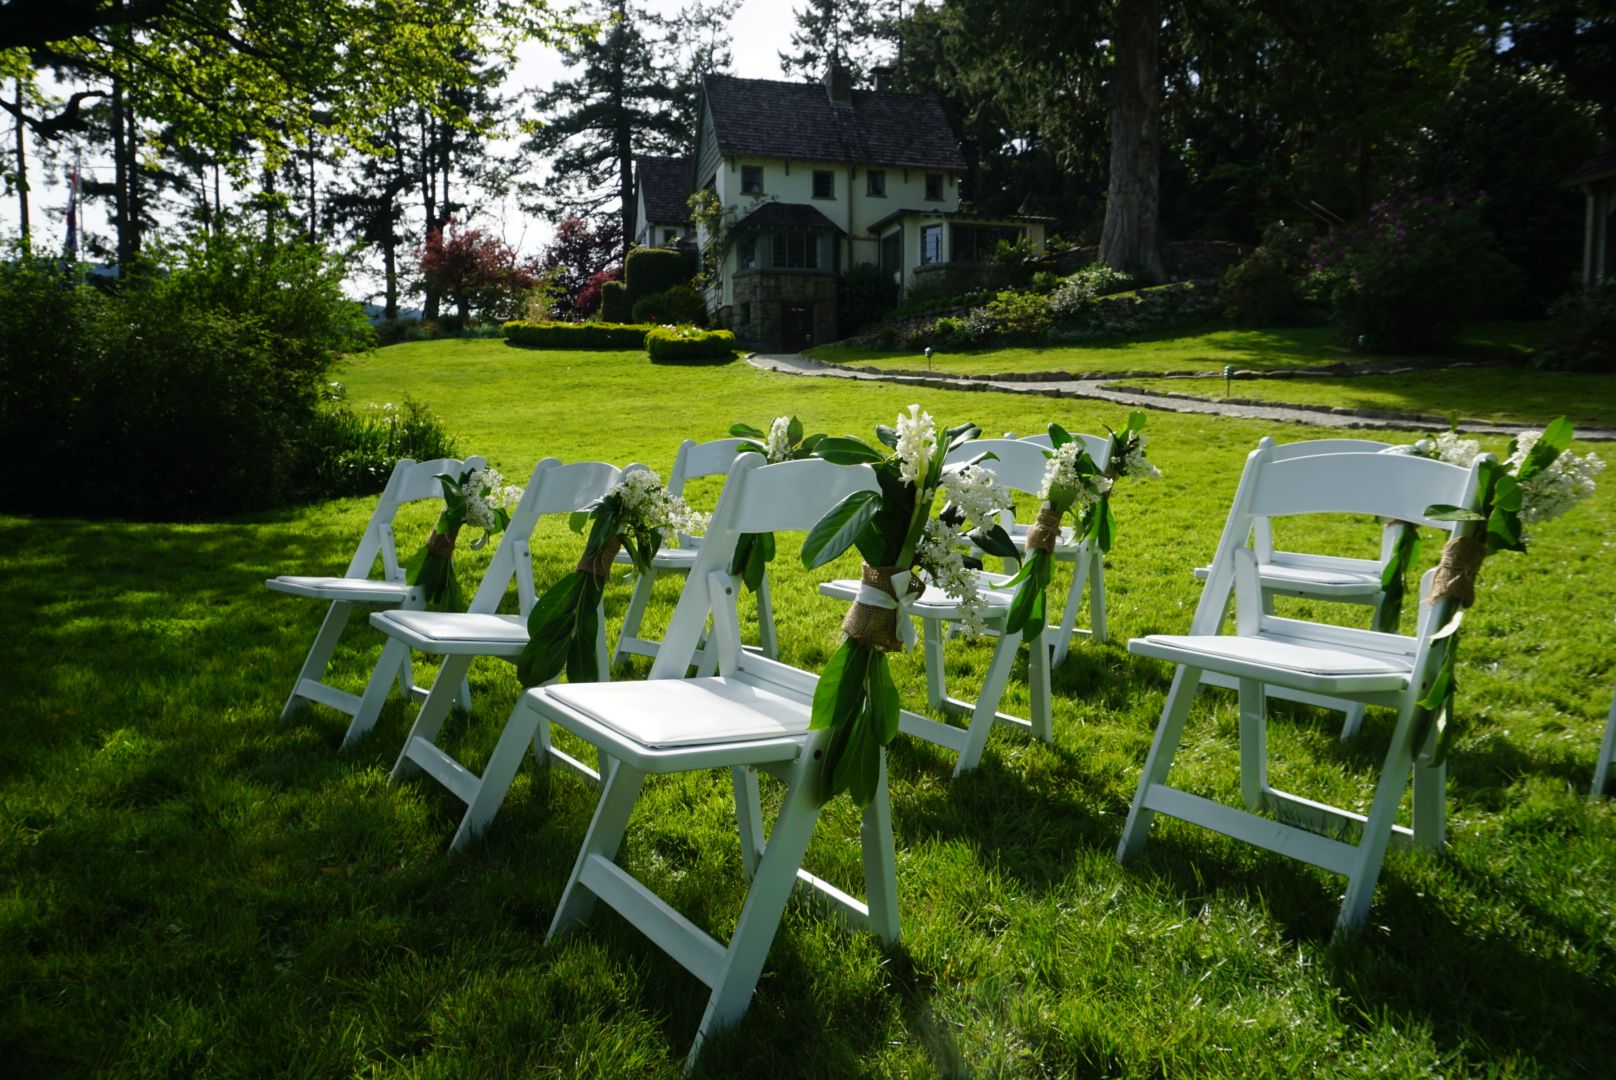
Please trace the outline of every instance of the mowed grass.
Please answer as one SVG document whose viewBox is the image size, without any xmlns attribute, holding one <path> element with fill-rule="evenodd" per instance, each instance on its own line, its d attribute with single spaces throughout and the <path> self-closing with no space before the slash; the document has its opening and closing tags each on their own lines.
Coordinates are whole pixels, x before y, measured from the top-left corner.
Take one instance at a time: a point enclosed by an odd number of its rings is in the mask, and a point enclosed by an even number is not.
<svg viewBox="0 0 1616 1080">
<path fill-rule="evenodd" d="M 1468 727 L 1452 759 L 1450 846 L 1441 857 L 1394 851 L 1359 942 L 1329 945 L 1341 880 L 1182 824 L 1160 821 L 1142 860 L 1120 868 L 1112 856 L 1171 672 L 1126 654 L 1128 636 L 1184 629 L 1197 599 L 1190 568 L 1212 551 L 1244 456 L 1260 435 L 1305 439 L 1308 429 L 1156 413 L 1148 428 L 1161 482 L 1124 486 L 1115 503 L 1122 534 L 1107 566 L 1112 641 L 1081 644 L 1056 676 L 1054 745 L 995 732 L 980 771 L 954 781 L 950 754 L 900 737 L 889 757 L 904 939 L 890 950 L 800 900 L 790 904 L 747 1017 L 702 1057 L 702 1076 L 993 1076 L 1604 1075 L 1616 1029 L 1616 807 L 1585 798 L 1616 665 L 1613 483 L 1572 516 L 1540 528 L 1533 557 L 1498 556 L 1466 626 L 1460 705 Z M 12 697 L 0 757 L 0 1057 L 6 1076 L 163 1075 L 677 1076 L 707 997 L 702 985 L 604 909 L 584 931 L 547 945 L 544 935 L 593 808 L 593 790 L 569 774 L 524 767 L 486 842 L 464 857 L 447 853 L 457 805 L 427 782 L 386 782 L 409 719 L 397 698 L 354 754 L 335 753 L 347 718 L 317 707 L 284 725 L 276 716 L 322 613 L 261 585 L 273 573 L 339 571 L 369 511 L 361 498 L 214 524 L 177 526 L 0 519 L 6 573 L 0 665 Z M 561 355 L 456 341 L 398 346 L 353 361 L 341 375 L 356 401 L 421 399 L 514 478 L 545 454 L 670 465 L 677 442 L 794 411 L 814 430 L 866 433 L 915 399 L 944 421 L 975 420 L 988 431 L 1095 430 L 1124 418 L 1092 402 L 802 379 L 731 367 L 662 368 L 633 353 Z M 696 923 L 726 937 L 744 898 L 727 774 L 652 779 L 621 858 Z M 1271 737 L 1278 785 L 1352 807 L 1366 805 L 1391 718 L 1373 710 L 1361 738 L 1341 745 L 1332 713 L 1276 707 Z M 835 647 L 842 606 L 816 595 L 790 541 L 772 571 L 785 659 L 815 669 Z M 1186 788 L 1238 800 L 1233 696 L 1215 691 L 1198 702 L 1173 777 Z M 509 668 L 489 661 L 473 668 L 474 712 L 447 725 L 443 742 L 472 767 L 481 767 L 519 689 Z M 808 859 L 816 873 L 858 891 L 858 814 L 844 799 L 826 809 Z M 537 579 L 551 581 L 576 560 L 579 540 L 552 523 L 535 542 Z M 965 695 L 980 681 L 989 647 L 953 641 L 949 677 Z M 377 653 L 375 637 L 356 634 L 334 678 L 357 691 Z M 1344 520 L 1326 530 L 1332 546 L 1372 546 L 1375 523 Z M 917 657 L 895 662 L 907 703 L 924 701 Z M 666 622 L 679 585 L 660 583 L 651 630 Z M 619 618 L 629 587 L 617 579 L 607 594 L 609 620 Z M 1004 707 L 1026 715 L 1023 663 Z"/>
<path fill-rule="evenodd" d="M 1038 372 L 1096 373 L 1133 372 L 1158 373 L 1221 370 L 1228 364 L 1244 370 L 1265 371 L 1375 362 L 1415 366 L 1435 364 L 1466 357 L 1523 357 L 1546 338 L 1546 323 L 1497 322 L 1470 327 L 1450 351 L 1439 356 L 1379 356 L 1360 353 L 1344 345 L 1335 329 L 1323 326 L 1281 329 L 1225 329 L 1194 333 L 1165 332 L 1124 340 L 1071 345 L 1030 346 L 956 352 L 934 351 L 930 370 L 957 375 Z M 829 345 L 809 350 L 808 356 L 827 362 L 889 370 L 928 370 L 924 354 Z"/>
<path fill-rule="evenodd" d="M 1342 376 L 1312 376 L 1289 379 L 1244 379 L 1231 382 L 1228 396 L 1271 403 L 1316 407 L 1347 407 L 1399 414 L 1457 414 L 1462 419 L 1518 421 L 1537 424 L 1546 416 L 1566 415 L 1577 425 L 1616 427 L 1616 375 L 1546 371 L 1510 367 Z M 1217 400 L 1224 398 L 1225 380 L 1216 377 L 1203 379 L 1127 379 L 1123 385 Z"/>
</svg>

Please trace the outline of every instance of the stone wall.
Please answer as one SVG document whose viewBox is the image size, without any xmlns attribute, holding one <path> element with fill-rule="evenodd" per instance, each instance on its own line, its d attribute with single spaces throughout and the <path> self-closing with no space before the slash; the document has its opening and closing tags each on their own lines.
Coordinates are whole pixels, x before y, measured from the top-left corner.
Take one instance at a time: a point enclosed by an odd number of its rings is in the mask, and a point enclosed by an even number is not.
<svg viewBox="0 0 1616 1080">
<path fill-rule="evenodd" d="M 811 310 L 812 344 L 835 341 L 837 275 L 830 273 L 762 271 L 737 273 L 733 281 L 734 303 L 729 308 L 729 325 L 740 341 L 766 352 L 792 351 L 783 338 L 782 316 L 788 306 L 804 306 Z"/>
</svg>

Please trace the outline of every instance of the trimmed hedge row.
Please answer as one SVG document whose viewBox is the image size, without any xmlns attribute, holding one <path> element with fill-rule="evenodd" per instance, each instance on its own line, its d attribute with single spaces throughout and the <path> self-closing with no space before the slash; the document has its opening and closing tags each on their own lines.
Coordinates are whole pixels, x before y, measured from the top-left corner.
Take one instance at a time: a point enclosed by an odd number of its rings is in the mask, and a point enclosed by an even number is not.
<svg viewBox="0 0 1616 1080">
<path fill-rule="evenodd" d="M 517 320 L 505 323 L 502 328 L 506 339 L 513 344 L 530 348 L 576 350 L 610 350 L 637 349 L 645 347 L 647 332 L 653 328 L 648 325 L 619 324 L 607 323 L 529 322 Z"/>
<path fill-rule="evenodd" d="M 734 334 L 727 330 L 705 331 L 689 327 L 672 328 L 661 327 L 650 330 L 645 337 L 645 346 L 653 362 L 680 362 L 733 359 L 736 345 Z"/>
</svg>

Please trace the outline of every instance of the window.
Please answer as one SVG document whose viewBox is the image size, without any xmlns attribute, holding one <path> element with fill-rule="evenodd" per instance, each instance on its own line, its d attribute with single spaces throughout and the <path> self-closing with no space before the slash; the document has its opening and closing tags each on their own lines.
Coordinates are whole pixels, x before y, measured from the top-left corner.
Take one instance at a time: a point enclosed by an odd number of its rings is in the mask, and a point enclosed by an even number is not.
<svg viewBox="0 0 1616 1080">
<path fill-rule="evenodd" d="M 925 178 L 925 199 L 938 202 L 944 198 L 944 185 L 942 173 L 926 173 Z"/>
<path fill-rule="evenodd" d="M 676 244 L 679 238 L 679 231 L 676 229 L 664 229 L 663 234 L 663 244 L 669 246 Z"/>
<path fill-rule="evenodd" d="M 1012 244 L 1021 239 L 1022 231 L 1019 227 L 954 224 L 951 231 L 951 261 L 969 263 L 987 263 L 992 259 L 1000 242 Z"/>
<path fill-rule="evenodd" d="M 752 236 L 747 236 L 736 242 L 737 260 L 737 268 L 743 270 L 756 268 L 756 238 Z"/>
<path fill-rule="evenodd" d="M 764 193 L 763 178 L 763 167 L 746 165 L 742 167 L 742 194 L 760 194 Z"/>
<path fill-rule="evenodd" d="M 867 170 L 867 195 L 874 197 L 885 197 L 886 193 L 885 176 L 884 170 L 873 170 Z"/>
<path fill-rule="evenodd" d="M 928 264 L 942 262 L 941 244 L 942 240 L 942 224 L 936 224 L 922 226 L 920 234 L 921 242 L 921 253 L 920 260 L 922 264 Z"/>
<path fill-rule="evenodd" d="M 902 231 L 895 231 L 881 238 L 880 247 L 880 268 L 883 273 L 895 274 L 901 271 L 902 249 Z"/>
<path fill-rule="evenodd" d="M 740 323 L 742 327 L 749 328 L 751 323 L 751 306 L 750 302 L 742 302 L 740 306 Z"/>
<path fill-rule="evenodd" d="M 814 170 L 812 178 L 812 192 L 814 198 L 834 199 L 834 172 L 827 170 Z"/>
<path fill-rule="evenodd" d="M 773 267 L 779 269 L 819 269 L 819 239 L 817 234 L 806 232 L 776 232 L 772 240 Z"/>
</svg>

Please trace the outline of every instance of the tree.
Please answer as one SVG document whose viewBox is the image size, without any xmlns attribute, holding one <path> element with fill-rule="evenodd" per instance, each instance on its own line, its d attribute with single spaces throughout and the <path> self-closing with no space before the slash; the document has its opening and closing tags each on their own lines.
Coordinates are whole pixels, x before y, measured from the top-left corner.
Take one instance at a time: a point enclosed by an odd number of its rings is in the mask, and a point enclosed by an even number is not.
<svg viewBox="0 0 1616 1080">
<path fill-rule="evenodd" d="M 555 289 L 558 312 L 569 317 L 582 318 L 592 313 L 599 303 L 599 287 L 606 279 L 600 276 L 608 266 L 619 261 L 623 247 L 617 219 L 609 217 L 594 229 L 582 218 L 570 217 L 561 222 L 539 261 L 540 271 Z M 595 286 L 592 301 L 584 296 L 585 291 L 591 284 Z"/>
<path fill-rule="evenodd" d="M 456 306 L 459 324 L 463 327 L 469 323 L 473 310 L 483 319 L 502 320 L 514 317 L 519 312 L 523 298 L 537 284 L 536 268 L 529 262 L 523 262 L 512 247 L 477 228 L 460 229 L 451 221 L 448 228 L 430 231 L 419 258 L 419 270 L 429 286 L 452 300 Z"/>
<path fill-rule="evenodd" d="M 539 114 L 525 147 L 530 153 L 550 159 L 548 179 L 528 188 L 529 207 L 542 212 L 592 218 L 615 199 L 619 209 L 624 244 L 632 240 L 636 230 L 633 167 L 636 154 L 676 154 L 686 151 L 695 135 L 687 124 L 704 70 L 682 67 L 671 78 L 661 57 L 678 49 L 667 37 L 668 23 L 629 0 L 599 0 L 589 13 L 599 24 L 598 35 L 561 45 L 562 56 L 578 75 L 534 96 L 534 109 Z M 673 23 L 691 29 L 707 25 L 708 44 L 691 52 L 691 63 L 717 63 L 727 57 L 727 47 L 719 48 L 720 21 L 704 23 L 697 2 Z"/>
<path fill-rule="evenodd" d="M 1157 0 L 1117 0 L 1113 43 L 1115 58 L 1111 79 L 1110 162 L 1105 217 L 1098 260 L 1109 267 L 1157 282 L 1163 277 L 1158 237 L 1159 205 L 1161 81 L 1159 59 L 1160 14 Z"/>
<path fill-rule="evenodd" d="M 862 80 L 873 66 L 888 59 L 884 38 L 890 34 L 897 5 L 890 0 L 807 0 L 805 6 L 794 10 L 797 27 L 790 34 L 791 51 L 778 52 L 782 71 L 811 81 L 822 76 L 831 58 L 836 57 L 855 83 Z"/>
</svg>

